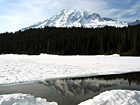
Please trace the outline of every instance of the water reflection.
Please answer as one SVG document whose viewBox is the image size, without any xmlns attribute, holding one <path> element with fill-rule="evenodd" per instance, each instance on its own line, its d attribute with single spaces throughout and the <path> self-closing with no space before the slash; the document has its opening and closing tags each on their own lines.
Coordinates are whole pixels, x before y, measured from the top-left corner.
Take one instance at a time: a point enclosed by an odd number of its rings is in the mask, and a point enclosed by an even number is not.
<svg viewBox="0 0 140 105">
<path fill-rule="evenodd" d="M 128 87 L 128 80 L 120 79 L 109 80 L 94 78 L 95 79 L 89 78 L 87 79 L 76 79 L 74 80 L 70 79 L 66 80 L 62 80 L 46 81 L 44 84 L 48 87 L 49 87 L 60 94 L 67 96 L 74 96 L 83 95 L 96 92 L 100 92 L 103 89 L 108 89 L 122 86 L 124 87 Z"/>
<path fill-rule="evenodd" d="M 140 90 L 140 76 L 139 78 L 140 72 L 136 72 L 138 73 L 132 73 L 117 75 L 101 76 L 82 78 L 72 78 L 66 79 L 48 80 L 44 81 L 39 83 L 19 85 L 13 86 L 8 86 L 1 88 L 0 89 L 0 94 L 19 93 L 31 94 L 37 97 L 40 97 L 45 98 L 49 101 L 55 101 L 60 105 L 77 105 L 77 104 L 90 98 L 92 98 L 100 93 L 108 90 L 117 89 L 137 90 Z"/>
</svg>

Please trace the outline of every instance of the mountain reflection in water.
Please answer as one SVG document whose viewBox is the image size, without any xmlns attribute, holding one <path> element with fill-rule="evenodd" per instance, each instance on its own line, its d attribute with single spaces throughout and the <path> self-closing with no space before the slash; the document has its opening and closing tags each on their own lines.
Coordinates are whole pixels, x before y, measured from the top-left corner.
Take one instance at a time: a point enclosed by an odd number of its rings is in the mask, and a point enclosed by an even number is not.
<svg viewBox="0 0 140 105">
<path fill-rule="evenodd" d="M 93 77 L 81 78 L 67 79 L 53 80 L 49 81 L 45 81 L 44 84 L 45 85 L 55 91 L 59 93 L 60 94 L 67 96 L 74 96 L 85 95 L 93 93 L 97 93 L 101 91 L 113 89 L 134 89 L 139 90 L 140 86 L 139 88 L 140 80 L 139 73 L 129 73 L 127 74 L 115 75 L 101 76 Z"/>
<path fill-rule="evenodd" d="M 136 73 L 131 73 L 116 75 L 111 75 L 97 76 L 91 77 L 75 78 L 71 78 L 65 79 L 67 78 L 60 79 L 46 80 L 38 83 L 24 84 L 14 85 L 10 86 L 6 86 L 0 87 L 0 95 L 2 94 L 21 93 L 34 95 L 36 97 L 40 97 L 45 98 L 49 101 L 55 101 L 60 105 L 76 105 L 88 99 L 90 99 L 99 94 L 102 92 L 114 89 L 136 90 L 140 90 L 140 76 L 139 78 L 140 72 L 134 72 Z"/>
</svg>

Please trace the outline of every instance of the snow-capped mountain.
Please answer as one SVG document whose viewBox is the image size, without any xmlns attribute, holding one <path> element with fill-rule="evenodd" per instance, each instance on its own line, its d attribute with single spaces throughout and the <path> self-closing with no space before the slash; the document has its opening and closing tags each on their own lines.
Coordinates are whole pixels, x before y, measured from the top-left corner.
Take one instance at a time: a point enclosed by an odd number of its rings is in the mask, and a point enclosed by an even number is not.
<svg viewBox="0 0 140 105">
<path fill-rule="evenodd" d="M 37 23 L 28 27 L 22 29 L 20 30 L 25 30 L 31 28 L 44 28 L 46 26 L 63 27 L 89 27 L 87 28 L 94 27 L 102 27 L 107 25 L 108 26 L 123 27 L 128 25 L 127 23 L 115 20 L 108 18 L 102 18 L 99 14 L 93 13 L 83 10 L 67 9 L 63 9 L 65 10 L 60 11 L 57 15 L 53 16 L 49 19 L 46 20 L 42 22 Z"/>
<path fill-rule="evenodd" d="M 136 21 L 129 23 L 128 24 L 132 26 L 135 25 L 140 24 L 140 20 L 136 20 Z"/>
</svg>

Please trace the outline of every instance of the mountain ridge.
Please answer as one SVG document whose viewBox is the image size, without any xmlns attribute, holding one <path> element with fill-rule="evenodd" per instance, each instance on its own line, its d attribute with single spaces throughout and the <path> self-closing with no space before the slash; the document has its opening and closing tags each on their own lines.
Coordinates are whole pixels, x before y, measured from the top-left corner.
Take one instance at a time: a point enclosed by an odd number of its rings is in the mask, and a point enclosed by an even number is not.
<svg viewBox="0 0 140 105">
<path fill-rule="evenodd" d="M 140 20 L 137 19 L 136 21 L 128 23 L 128 25 L 130 25 L 131 26 L 140 24 Z"/>
<path fill-rule="evenodd" d="M 84 27 L 89 28 L 94 27 L 92 28 L 101 27 L 108 26 L 123 27 L 128 26 L 128 24 L 124 22 L 118 20 L 114 20 L 110 18 L 105 17 L 101 17 L 99 14 L 95 13 L 89 12 L 85 10 L 68 9 L 63 9 L 65 10 L 62 10 L 57 14 L 53 16 L 49 19 L 44 20 L 46 21 L 40 22 L 39 22 L 28 27 L 26 27 L 20 30 L 25 30 L 31 28 L 44 28 L 45 26 L 56 27 Z"/>
</svg>

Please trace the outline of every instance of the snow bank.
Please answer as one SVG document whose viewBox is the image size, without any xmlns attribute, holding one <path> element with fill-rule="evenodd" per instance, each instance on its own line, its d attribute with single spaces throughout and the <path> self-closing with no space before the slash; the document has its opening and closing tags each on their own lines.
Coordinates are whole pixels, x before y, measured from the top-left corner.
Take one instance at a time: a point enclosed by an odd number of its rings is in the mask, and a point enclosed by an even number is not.
<svg viewBox="0 0 140 105">
<path fill-rule="evenodd" d="M 18 83 L 21 82 L 28 81 L 41 80 L 53 78 L 72 77 L 94 76 L 98 75 L 117 74 L 125 73 L 129 72 L 140 71 L 140 57 L 120 57 L 119 55 L 105 56 L 62 56 L 52 55 L 42 54 L 37 56 L 19 55 L 14 55 L 10 54 L 8 55 L 0 55 L 0 84 Z"/>
<path fill-rule="evenodd" d="M 46 99 L 36 98 L 34 98 L 34 96 L 28 94 L 24 94 L 18 93 L 16 94 L 10 94 L 4 95 L 0 95 L 0 105 L 57 105 L 57 103 L 53 102 L 47 102 Z"/>
<path fill-rule="evenodd" d="M 123 90 L 110 90 L 112 91 L 107 91 L 100 94 L 92 99 L 90 99 L 86 101 L 79 104 L 80 105 L 140 105 L 140 91 Z"/>
</svg>

